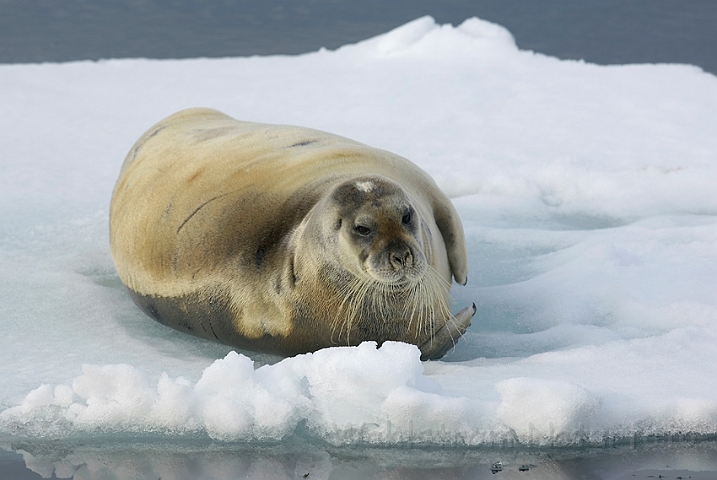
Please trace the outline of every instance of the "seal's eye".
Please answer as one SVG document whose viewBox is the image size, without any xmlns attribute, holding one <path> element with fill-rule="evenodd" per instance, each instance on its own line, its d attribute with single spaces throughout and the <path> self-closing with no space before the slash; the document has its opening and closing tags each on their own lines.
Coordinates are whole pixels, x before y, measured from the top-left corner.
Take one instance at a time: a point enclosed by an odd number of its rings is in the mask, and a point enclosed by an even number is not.
<svg viewBox="0 0 717 480">
<path fill-rule="evenodd" d="M 410 209 L 409 211 L 404 214 L 402 218 L 402 223 L 405 225 L 409 224 L 411 222 L 412 216 Z"/>
<path fill-rule="evenodd" d="M 364 236 L 368 236 L 371 232 L 371 231 L 368 227 L 361 225 L 356 225 L 355 230 L 359 235 Z"/>
</svg>

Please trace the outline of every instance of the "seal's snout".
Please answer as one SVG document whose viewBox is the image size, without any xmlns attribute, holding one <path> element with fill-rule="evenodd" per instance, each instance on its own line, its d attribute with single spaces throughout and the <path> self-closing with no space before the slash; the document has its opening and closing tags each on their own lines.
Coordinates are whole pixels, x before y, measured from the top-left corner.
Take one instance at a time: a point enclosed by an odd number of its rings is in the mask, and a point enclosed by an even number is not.
<svg viewBox="0 0 717 480">
<path fill-rule="evenodd" d="M 426 262 L 421 250 L 407 241 L 401 241 L 397 240 L 377 247 L 375 251 L 367 257 L 367 273 L 376 279 L 382 282 L 397 283 L 403 284 L 407 281 L 413 281 L 419 279 L 424 275 L 425 271 Z"/>
<path fill-rule="evenodd" d="M 414 263 L 413 255 L 410 249 L 406 246 L 402 248 L 395 248 L 389 253 L 390 263 L 394 270 L 399 271 L 408 268 L 412 267 Z"/>
</svg>

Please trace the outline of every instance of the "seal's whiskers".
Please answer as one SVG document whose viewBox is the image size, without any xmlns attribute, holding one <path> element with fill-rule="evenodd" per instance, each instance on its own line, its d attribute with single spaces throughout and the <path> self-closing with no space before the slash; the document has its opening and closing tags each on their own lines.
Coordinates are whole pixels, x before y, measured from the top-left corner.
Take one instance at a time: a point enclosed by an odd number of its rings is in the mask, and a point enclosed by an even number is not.
<svg viewBox="0 0 717 480">
<path fill-rule="evenodd" d="M 424 274 L 420 279 L 401 286 L 371 279 L 353 277 L 338 288 L 342 300 L 332 321 L 332 341 L 336 335 L 340 343 L 343 338 L 346 344 L 350 345 L 351 331 L 362 321 L 374 323 L 378 321 L 388 325 L 387 331 L 392 332 L 393 339 L 407 341 L 421 338 L 432 339 L 437 327 L 441 327 L 444 323 L 453 321 L 448 304 L 450 285 L 435 269 L 429 266 Z"/>
</svg>

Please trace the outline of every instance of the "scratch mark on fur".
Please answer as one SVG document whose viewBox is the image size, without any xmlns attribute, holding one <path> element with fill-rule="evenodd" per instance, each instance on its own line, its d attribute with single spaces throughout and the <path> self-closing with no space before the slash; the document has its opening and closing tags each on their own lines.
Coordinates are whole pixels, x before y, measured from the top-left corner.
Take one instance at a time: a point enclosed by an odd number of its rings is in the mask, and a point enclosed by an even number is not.
<svg viewBox="0 0 717 480">
<path fill-rule="evenodd" d="M 211 202 L 228 195 L 232 192 L 229 192 L 212 198 L 206 201 L 196 208 L 182 223 L 178 228 L 176 233 L 178 234 L 188 221 L 197 213 L 204 207 Z"/>
</svg>

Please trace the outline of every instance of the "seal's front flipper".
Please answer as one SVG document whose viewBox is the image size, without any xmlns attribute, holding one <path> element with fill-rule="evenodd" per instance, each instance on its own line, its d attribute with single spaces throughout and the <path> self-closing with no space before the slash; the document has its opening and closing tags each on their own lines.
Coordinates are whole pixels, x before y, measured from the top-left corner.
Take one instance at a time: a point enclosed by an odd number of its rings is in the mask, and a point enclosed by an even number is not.
<svg viewBox="0 0 717 480">
<path fill-rule="evenodd" d="M 471 306 L 466 307 L 450 319 L 428 340 L 419 346 L 422 361 L 439 359 L 447 353 L 449 349 L 455 346 L 456 341 L 464 334 L 466 330 L 471 324 L 471 320 L 476 311 L 476 306 L 474 302 Z"/>
<path fill-rule="evenodd" d="M 443 238 L 450 266 L 451 272 L 457 283 L 465 286 L 467 282 L 468 266 L 467 255 L 465 243 L 465 235 L 460 218 L 450 199 L 433 184 L 434 189 L 426 189 L 426 195 L 429 196 L 433 210 L 433 214 L 436 224 L 440 231 Z"/>
</svg>

